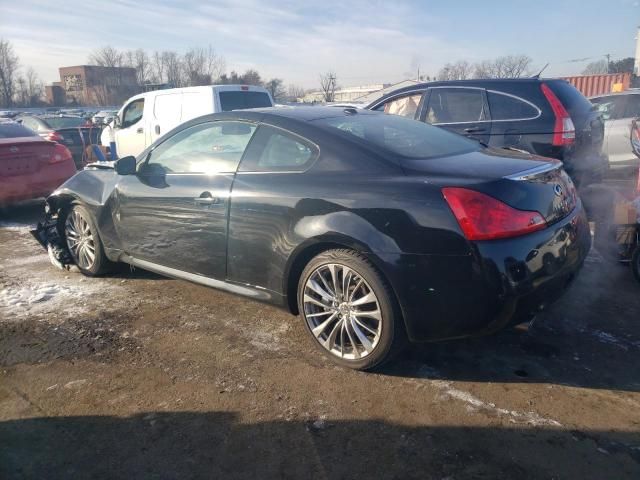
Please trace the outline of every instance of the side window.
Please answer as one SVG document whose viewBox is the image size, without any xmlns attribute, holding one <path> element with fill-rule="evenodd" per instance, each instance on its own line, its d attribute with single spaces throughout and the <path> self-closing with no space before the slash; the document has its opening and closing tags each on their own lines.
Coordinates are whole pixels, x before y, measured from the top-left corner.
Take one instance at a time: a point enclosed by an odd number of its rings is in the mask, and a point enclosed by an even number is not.
<svg viewBox="0 0 640 480">
<path fill-rule="evenodd" d="M 122 123 L 121 127 L 126 128 L 131 126 L 138 122 L 143 116 L 144 99 L 139 99 L 133 101 L 124 108 Z"/>
<path fill-rule="evenodd" d="M 539 110 L 532 105 L 518 98 L 496 92 L 488 91 L 487 96 L 492 120 L 519 120 L 536 118 L 539 114 Z"/>
<path fill-rule="evenodd" d="M 151 152 L 149 160 L 143 167 L 142 171 L 170 173 L 203 173 L 207 174 L 235 172 L 245 150 L 257 126 L 248 123 L 230 121 L 228 122 L 210 122 L 190 127 L 180 131 L 159 145 Z"/>
<path fill-rule="evenodd" d="M 633 118 L 640 117 L 640 95 L 631 94 L 627 96 L 626 106 L 624 112 L 624 116 L 621 118 Z"/>
<path fill-rule="evenodd" d="M 465 123 L 481 121 L 485 119 L 484 102 L 482 90 L 478 89 L 456 88 L 434 88 L 431 92 L 427 114 L 426 121 L 432 124 L 449 123 Z"/>
<path fill-rule="evenodd" d="M 391 100 L 376 108 L 376 110 L 381 110 L 388 114 L 393 114 L 411 118 L 415 118 L 416 113 L 422 97 L 422 93 L 409 95 Z"/>
<path fill-rule="evenodd" d="M 316 146 L 297 136 L 276 128 L 262 125 L 259 129 L 240 167 L 239 171 L 246 172 L 304 171 L 308 168 L 318 155 L 318 150 Z"/>
</svg>

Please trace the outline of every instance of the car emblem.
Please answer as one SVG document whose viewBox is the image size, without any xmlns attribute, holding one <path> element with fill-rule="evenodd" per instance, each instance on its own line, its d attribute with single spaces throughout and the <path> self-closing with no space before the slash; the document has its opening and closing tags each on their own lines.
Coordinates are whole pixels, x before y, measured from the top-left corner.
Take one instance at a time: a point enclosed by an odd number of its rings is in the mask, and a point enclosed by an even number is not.
<svg viewBox="0 0 640 480">
<path fill-rule="evenodd" d="M 563 187 L 559 184 L 555 184 L 553 188 L 556 196 L 562 196 L 563 192 Z"/>
<path fill-rule="evenodd" d="M 12 148 L 11 146 L 9 150 L 10 152 L 11 153 L 17 153 L 19 152 L 19 148 L 14 146 L 12 146 Z"/>
</svg>

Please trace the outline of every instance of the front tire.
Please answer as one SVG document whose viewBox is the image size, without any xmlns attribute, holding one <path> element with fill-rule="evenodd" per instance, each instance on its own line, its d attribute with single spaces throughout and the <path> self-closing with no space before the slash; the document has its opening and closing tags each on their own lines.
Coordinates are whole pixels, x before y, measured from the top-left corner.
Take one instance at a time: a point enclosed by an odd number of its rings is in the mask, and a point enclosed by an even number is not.
<svg viewBox="0 0 640 480">
<path fill-rule="evenodd" d="M 382 276 L 366 258 L 352 250 L 330 250 L 313 257 L 302 273 L 298 288 L 298 307 L 316 346 L 333 361 L 341 366 L 361 370 L 369 370 L 381 365 L 404 347 L 407 338 L 395 298 Z"/>
<path fill-rule="evenodd" d="M 86 208 L 78 204 L 73 204 L 66 217 L 64 223 L 64 236 L 69 251 L 77 267 L 84 275 L 93 277 L 106 273 L 112 265 L 110 261 L 106 258 L 102 244 L 100 240 L 97 228 L 90 214 Z"/>
</svg>

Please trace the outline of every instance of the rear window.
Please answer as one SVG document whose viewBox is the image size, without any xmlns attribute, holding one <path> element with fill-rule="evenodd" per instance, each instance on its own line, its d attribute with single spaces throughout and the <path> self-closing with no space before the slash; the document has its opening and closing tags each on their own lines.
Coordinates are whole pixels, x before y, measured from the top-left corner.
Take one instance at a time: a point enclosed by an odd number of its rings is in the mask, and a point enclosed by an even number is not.
<svg viewBox="0 0 640 480">
<path fill-rule="evenodd" d="M 461 154 L 477 150 L 480 146 L 476 142 L 434 126 L 399 116 L 382 114 L 377 115 L 363 114 L 346 117 L 337 117 L 320 119 L 312 121 L 322 127 L 338 133 L 343 136 L 360 141 L 403 157 L 415 159 L 424 159 Z"/>
<path fill-rule="evenodd" d="M 264 92 L 244 91 L 223 91 L 219 93 L 222 111 L 227 111 L 243 109 L 258 108 L 270 107 L 273 106 L 270 98 L 268 94 Z"/>
<path fill-rule="evenodd" d="M 12 138 L 27 137 L 38 136 L 33 130 L 16 123 L 15 124 L 11 123 L 4 124 L 0 123 L 0 138 Z"/>
<path fill-rule="evenodd" d="M 51 128 L 55 130 L 65 128 L 70 128 L 79 127 L 85 123 L 84 119 L 80 117 L 52 117 L 48 118 L 42 118 Z"/>
<path fill-rule="evenodd" d="M 592 103 L 572 85 L 565 81 L 552 81 L 550 82 L 545 82 L 562 103 L 572 117 L 576 115 L 580 116 L 589 112 L 592 108 Z"/>
</svg>

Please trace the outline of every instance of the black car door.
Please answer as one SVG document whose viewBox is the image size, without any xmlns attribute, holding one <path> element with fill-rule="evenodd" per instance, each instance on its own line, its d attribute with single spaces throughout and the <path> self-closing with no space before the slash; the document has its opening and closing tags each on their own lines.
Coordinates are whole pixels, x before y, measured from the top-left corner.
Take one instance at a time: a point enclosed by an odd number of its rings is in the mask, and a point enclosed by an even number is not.
<svg viewBox="0 0 640 480">
<path fill-rule="evenodd" d="M 136 175 L 122 176 L 116 188 L 116 206 L 114 210 L 114 223 L 126 254 L 140 260 L 211 278 L 225 279 L 226 271 L 227 226 L 230 190 L 240 160 L 256 128 L 254 124 L 235 121 L 218 121 L 198 124 L 181 130 L 156 146 L 140 164 Z"/>
<path fill-rule="evenodd" d="M 424 106 L 420 120 L 446 129 L 462 135 L 488 143 L 491 132 L 491 123 L 488 111 L 485 90 L 480 88 L 464 87 L 431 87 L 429 91 L 428 99 Z"/>
</svg>

